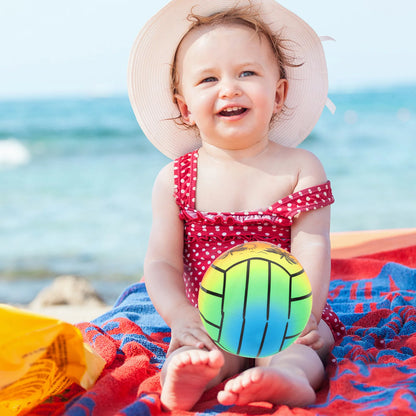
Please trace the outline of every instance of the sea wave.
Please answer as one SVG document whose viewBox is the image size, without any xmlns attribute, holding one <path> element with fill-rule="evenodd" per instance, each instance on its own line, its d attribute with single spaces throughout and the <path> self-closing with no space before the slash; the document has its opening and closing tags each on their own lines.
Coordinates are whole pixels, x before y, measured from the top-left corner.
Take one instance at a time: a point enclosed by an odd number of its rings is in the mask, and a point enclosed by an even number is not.
<svg viewBox="0 0 416 416">
<path fill-rule="evenodd" d="M 0 140 L 0 167 L 5 166 L 15 166 L 24 165 L 29 163 L 31 157 L 29 151 L 22 142 L 14 138 Z"/>
</svg>

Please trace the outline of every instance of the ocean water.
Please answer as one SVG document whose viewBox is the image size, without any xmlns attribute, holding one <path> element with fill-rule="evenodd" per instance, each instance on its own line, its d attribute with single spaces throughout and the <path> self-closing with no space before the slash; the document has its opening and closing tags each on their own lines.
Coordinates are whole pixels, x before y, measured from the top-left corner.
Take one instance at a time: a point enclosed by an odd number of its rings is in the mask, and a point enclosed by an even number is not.
<svg viewBox="0 0 416 416">
<path fill-rule="evenodd" d="M 140 131 L 126 97 L 80 98 L 22 101 L 0 101 L 0 302 L 26 303 L 57 275 L 74 274 L 87 277 L 108 302 L 114 301 L 125 286 L 141 278 L 144 258 L 151 222 L 151 193 L 153 181 L 158 171 L 168 160 L 152 147 Z M 314 152 L 321 160 L 332 183 L 336 200 L 332 212 L 332 231 L 416 227 L 416 85 L 386 90 L 330 94 L 338 109 L 333 116 L 326 108 L 314 131 L 301 146 Z"/>
</svg>

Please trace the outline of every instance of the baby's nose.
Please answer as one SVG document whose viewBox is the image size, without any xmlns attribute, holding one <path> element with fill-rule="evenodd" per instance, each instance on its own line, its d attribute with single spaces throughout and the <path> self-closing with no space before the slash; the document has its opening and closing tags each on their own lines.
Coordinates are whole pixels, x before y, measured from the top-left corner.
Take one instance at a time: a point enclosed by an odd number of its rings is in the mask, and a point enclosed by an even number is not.
<svg viewBox="0 0 416 416">
<path fill-rule="evenodd" d="M 233 79 L 225 79 L 221 81 L 220 97 L 223 98 L 229 98 L 241 95 L 241 90 L 239 86 L 237 81 Z"/>
</svg>

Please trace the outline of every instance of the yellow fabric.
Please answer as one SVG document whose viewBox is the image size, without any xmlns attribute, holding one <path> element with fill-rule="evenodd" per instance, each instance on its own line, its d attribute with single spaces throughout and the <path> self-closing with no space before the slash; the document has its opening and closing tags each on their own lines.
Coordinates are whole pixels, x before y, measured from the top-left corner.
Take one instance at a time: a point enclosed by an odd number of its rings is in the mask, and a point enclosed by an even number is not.
<svg viewBox="0 0 416 416">
<path fill-rule="evenodd" d="M 32 313 L 6 305 L 0 304 L 0 414 L 5 416 L 12 415 L 22 415 L 52 395 L 57 394 L 74 383 L 78 384 L 87 389 L 93 385 L 104 367 L 105 361 L 84 342 L 80 331 L 74 325 L 52 318 Z"/>
</svg>

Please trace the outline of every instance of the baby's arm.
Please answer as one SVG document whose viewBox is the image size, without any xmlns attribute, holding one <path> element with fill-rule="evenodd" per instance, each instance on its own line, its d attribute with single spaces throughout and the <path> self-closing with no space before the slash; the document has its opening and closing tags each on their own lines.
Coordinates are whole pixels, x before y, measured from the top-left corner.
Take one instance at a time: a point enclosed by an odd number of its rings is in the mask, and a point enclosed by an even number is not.
<svg viewBox="0 0 416 416">
<path fill-rule="evenodd" d="M 186 296 L 183 278 L 183 240 L 184 234 L 183 223 L 179 218 L 179 211 L 173 195 L 174 184 L 173 179 L 173 165 L 169 164 L 161 171 L 155 182 L 152 201 L 153 219 L 148 248 L 145 259 L 144 269 L 146 285 L 149 295 L 156 309 L 172 330 L 172 336 L 169 353 L 183 345 L 212 349 L 214 345 L 204 329 L 198 311 L 189 301 Z"/>
<path fill-rule="evenodd" d="M 307 327 L 299 341 L 307 344 L 311 346 L 315 349 L 319 349 L 322 345 L 322 339 L 318 336 L 317 328 L 325 305 L 327 300 L 330 278 L 330 207 L 328 206 L 323 208 L 301 213 L 295 220 L 292 226 L 291 233 L 291 250 L 293 254 L 303 266 L 308 276 L 311 283 L 313 295 L 312 315 Z M 300 170 L 298 182 L 295 191 L 297 191 L 324 183 L 327 179 L 323 167 L 317 158 L 310 153 L 305 151 L 301 151 Z"/>
</svg>

